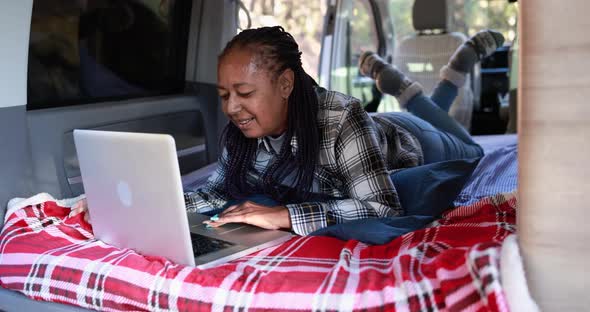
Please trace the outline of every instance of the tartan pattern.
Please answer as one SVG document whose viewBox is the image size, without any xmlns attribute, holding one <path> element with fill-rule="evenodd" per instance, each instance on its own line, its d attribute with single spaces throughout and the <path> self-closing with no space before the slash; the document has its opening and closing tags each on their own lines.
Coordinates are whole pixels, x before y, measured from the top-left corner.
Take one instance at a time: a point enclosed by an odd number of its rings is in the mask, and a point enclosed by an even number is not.
<svg viewBox="0 0 590 312">
<path fill-rule="evenodd" d="M 155 311 L 245 310 L 253 311 L 272 310 L 288 311 L 306 310 L 341 311 L 345 310 L 384 311 L 509 311 L 500 282 L 499 263 L 501 242 L 515 231 L 516 197 L 513 193 L 486 198 L 472 205 L 454 209 L 425 229 L 409 233 L 385 245 L 369 246 L 356 241 L 342 241 L 327 237 L 297 237 L 285 243 L 210 269 L 204 270 L 174 264 L 161 257 L 140 255 L 129 249 L 120 249 L 104 244 L 93 237 L 90 225 L 85 223 L 82 216 L 68 217 L 70 209 L 50 200 L 9 210 L 5 226 L 0 234 L 0 286 L 20 292 L 33 299 L 64 303 L 105 311 L 144 310 Z"/>
<path fill-rule="evenodd" d="M 387 118 L 387 114 L 376 115 L 371 118 L 365 111 L 357 99 L 337 92 L 317 88 L 319 101 L 318 124 L 320 131 L 320 152 L 318 156 L 318 165 L 315 171 L 314 192 L 341 199 L 328 201 L 295 202 L 286 206 L 290 213 L 292 228 L 295 233 L 305 235 L 332 224 L 372 217 L 388 217 L 402 215 L 403 211 L 400 205 L 398 195 L 389 177 L 389 170 L 415 166 L 422 163 L 422 154 L 420 145 L 414 136 Z M 229 199 L 229 195 L 224 192 L 225 171 L 223 162 L 219 161 L 217 169 L 204 188 L 185 194 L 187 210 L 202 212 L 223 207 Z M 267 148 L 259 142 L 258 158 L 263 159 L 264 168 L 256 167 L 247 179 L 253 190 L 260 189 L 259 183 L 268 163 Z M 297 153 L 297 138 L 293 137 L 290 143 L 293 151 Z M 288 186 L 292 186 L 289 182 L 282 181 Z M 228 157 L 224 151 L 221 157 Z"/>
</svg>

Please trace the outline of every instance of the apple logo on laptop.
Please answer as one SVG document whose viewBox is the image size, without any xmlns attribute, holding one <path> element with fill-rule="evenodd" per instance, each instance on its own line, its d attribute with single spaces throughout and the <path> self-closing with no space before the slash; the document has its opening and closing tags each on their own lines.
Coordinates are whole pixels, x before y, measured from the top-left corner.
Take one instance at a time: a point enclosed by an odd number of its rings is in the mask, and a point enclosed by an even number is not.
<svg viewBox="0 0 590 312">
<path fill-rule="evenodd" d="M 132 204 L 132 194 L 129 186 L 127 182 L 123 181 L 119 181 L 117 184 L 117 193 L 122 204 L 129 208 Z"/>
</svg>

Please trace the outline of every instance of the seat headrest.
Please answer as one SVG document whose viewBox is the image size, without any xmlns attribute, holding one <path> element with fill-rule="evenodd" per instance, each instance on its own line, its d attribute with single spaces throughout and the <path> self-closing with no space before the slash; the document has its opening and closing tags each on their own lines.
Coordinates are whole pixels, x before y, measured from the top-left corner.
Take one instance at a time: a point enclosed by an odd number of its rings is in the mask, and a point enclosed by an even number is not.
<svg viewBox="0 0 590 312">
<path fill-rule="evenodd" d="M 447 4 L 446 0 L 415 0 L 413 7 L 413 24 L 416 31 L 431 30 L 438 29 L 446 31 L 447 29 Z"/>
</svg>

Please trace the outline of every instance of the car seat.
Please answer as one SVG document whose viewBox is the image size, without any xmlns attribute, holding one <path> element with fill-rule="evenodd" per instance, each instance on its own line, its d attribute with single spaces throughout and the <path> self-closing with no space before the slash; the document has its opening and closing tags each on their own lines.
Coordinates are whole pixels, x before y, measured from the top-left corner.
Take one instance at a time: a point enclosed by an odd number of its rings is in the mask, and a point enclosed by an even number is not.
<svg viewBox="0 0 590 312">
<path fill-rule="evenodd" d="M 413 25 L 416 33 L 402 39 L 397 45 L 394 61 L 394 65 L 412 79 L 420 83 L 427 94 L 431 94 L 439 79 L 439 71 L 448 61 L 458 47 L 468 39 L 464 34 L 457 32 L 448 32 L 447 5 L 446 0 L 415 0 L 412 13 L 413 19 Z M 470 128 L 474 102 L 474 94 L 471 84 L 478 86 L 477 81 L 473 81 L 470 73 L 465 85 L 459 89 L 458 95 L 451 107 L 449 114 L 467 129 Z"/>
</svg>

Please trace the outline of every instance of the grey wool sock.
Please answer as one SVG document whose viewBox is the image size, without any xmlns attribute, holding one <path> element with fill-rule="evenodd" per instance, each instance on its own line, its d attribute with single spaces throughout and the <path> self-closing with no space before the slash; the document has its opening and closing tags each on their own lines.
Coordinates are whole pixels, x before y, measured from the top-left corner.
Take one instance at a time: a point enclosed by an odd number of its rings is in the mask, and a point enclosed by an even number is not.
<svg viewBox="0 0 590 312">
<path fill-rule="evenodd" d="M 491 54 L 504 43 L 504 38 L 501 33 L 491 30 L 482 30 L 460 46 L 455 52 L 447 65 L 440 69 L 440 77 L 449 81 L 458 87 L 462 87 L 465 83 L 466 79 L 466 74 L 469 73 L 475 64 Z"/>
<path fill-rule="evenodd" d="M 396 68 L 386 62 L 373 52 L 368 51 L 363 53 L 359 59 L 359 69 L 361 74 L 375 79 L 377 88 L 382 92 L 395 96 L 397 98 L 401 105 L 405 107 L 406 102 L 414 96 L 422 92 L 421 86 L 410 79 L 404 74 Z"/>
<path fill-rule="evenodd" d="M 448 67 L 456 71 L 466 73 L 470 72 L 475 64 L 493 53 L 497 48 L 502 46 L 504 42 L 504 38 L 502 34 L 493 30 L 482 30 L 476 34 L 458 48 L 450 59 Z"/>
</svg>

